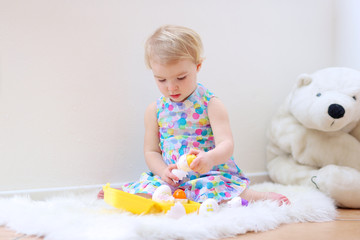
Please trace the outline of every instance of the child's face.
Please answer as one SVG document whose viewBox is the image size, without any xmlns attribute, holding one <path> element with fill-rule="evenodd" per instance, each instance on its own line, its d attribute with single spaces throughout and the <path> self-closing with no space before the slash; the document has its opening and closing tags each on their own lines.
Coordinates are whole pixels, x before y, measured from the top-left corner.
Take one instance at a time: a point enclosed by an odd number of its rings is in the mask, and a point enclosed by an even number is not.
<svg viewBox="0 0 360 240">
<path fill-rule="evenodd" d="M 197 87 L 197 74 L 200 70 L 201 64 L 197 65 L 190 60 L 180 60 L 173 63 L 166 64 L 162 64 L 155 62 L 151 61 L 151 65 L 154 76 L 158 87 L 161 93 L 166 97 L 170 99 L 175 102 L 182 102 L 188 98 L 195 90 Z"/>
</svg>

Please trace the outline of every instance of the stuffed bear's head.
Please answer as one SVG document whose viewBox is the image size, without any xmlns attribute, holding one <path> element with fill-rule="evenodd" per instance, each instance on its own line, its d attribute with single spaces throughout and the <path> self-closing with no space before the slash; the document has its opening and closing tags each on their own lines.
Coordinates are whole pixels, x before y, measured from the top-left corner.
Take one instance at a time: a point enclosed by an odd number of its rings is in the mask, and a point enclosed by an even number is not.
<svg viewBox="0 0 360 240">
<path fill-rule="evenodd" d="M 344 68 L 326 68 L 310 75 L 304 74 L 300 75 L 296 85 L 290 96 L 289 109 L 296 119 L 307 128 L 315 129 L 328 132 L 341 130 L 346 131 L 350 131 L 360 119 L 360 72 L 352 69 Z"/>
</svg>

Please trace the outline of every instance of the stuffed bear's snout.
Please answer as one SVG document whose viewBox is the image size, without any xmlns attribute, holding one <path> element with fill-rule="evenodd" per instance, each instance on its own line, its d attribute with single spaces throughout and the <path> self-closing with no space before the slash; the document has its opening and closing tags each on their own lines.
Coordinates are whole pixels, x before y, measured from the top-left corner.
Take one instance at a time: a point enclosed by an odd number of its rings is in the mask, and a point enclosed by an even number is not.
<svg viewBox="0 0 360 240">
<path fill-rule="evenodd" d="M 332 118 L 337 119 L 342 118 L 344 116 L 345 112 L 345 110 L 341 105 L 337 104 L 331 104 L 328 109 L 328 113 Z"/>
</svg>

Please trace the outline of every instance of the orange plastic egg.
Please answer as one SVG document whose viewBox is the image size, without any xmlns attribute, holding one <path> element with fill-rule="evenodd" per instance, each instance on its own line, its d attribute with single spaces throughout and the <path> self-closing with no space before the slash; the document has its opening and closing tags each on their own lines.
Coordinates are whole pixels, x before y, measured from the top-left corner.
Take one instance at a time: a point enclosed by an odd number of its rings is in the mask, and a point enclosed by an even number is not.
<svg viewBox="0 0 360 240">
<path fill-rule="evenodd" d="M 178 189 L 173 193 L 173 197 L 176 199 L 185 199 L 187 198 L 185 192 L 183 190 L 179 189 Z"/>
</svg>

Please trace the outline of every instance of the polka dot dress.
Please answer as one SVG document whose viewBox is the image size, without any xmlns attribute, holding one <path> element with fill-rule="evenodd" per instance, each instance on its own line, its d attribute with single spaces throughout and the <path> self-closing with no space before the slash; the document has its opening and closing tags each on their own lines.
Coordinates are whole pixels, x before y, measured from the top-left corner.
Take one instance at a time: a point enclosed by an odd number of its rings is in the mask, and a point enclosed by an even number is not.
<svg viewBox="0 0 360 240">
<path fill-rule="evenodd" d="M 159 129 L 159 136 L 163 159 L 166 164 L 175 164 L 182 155 L 187 153 L 193 148 L 208 151 L 215 147 L 215 143 L 207 112 L 207 107 L 210 100 L 214 95 L 206 88 L 199 83 L 197 89 L 183 102 L 172 102 L 169 98 L 161 97 L 157 102 L 157 114 Z M 190 200 L 202 202 L 209 198 L 213 198 L 219 202 L 225 200 L 238 196 L 249 185 L 249 181 L 235 163 L 232 157 L 226 163 L 215 166 L 207 174 L 201 174 L 194 172 L 189 172 L 188 176 L 180 182 L 179 188 L 183 189 Z M 141 174 L 139 181 L 126 184 L 123 186 L 123 190 L 132 193 L 146 193 L 151 194 L 155 191 L 157 187 L 166 183 L 157 176 L 150 172 Z M 175 189 L 170 186 L 174 192 Z"/>
</svg>

